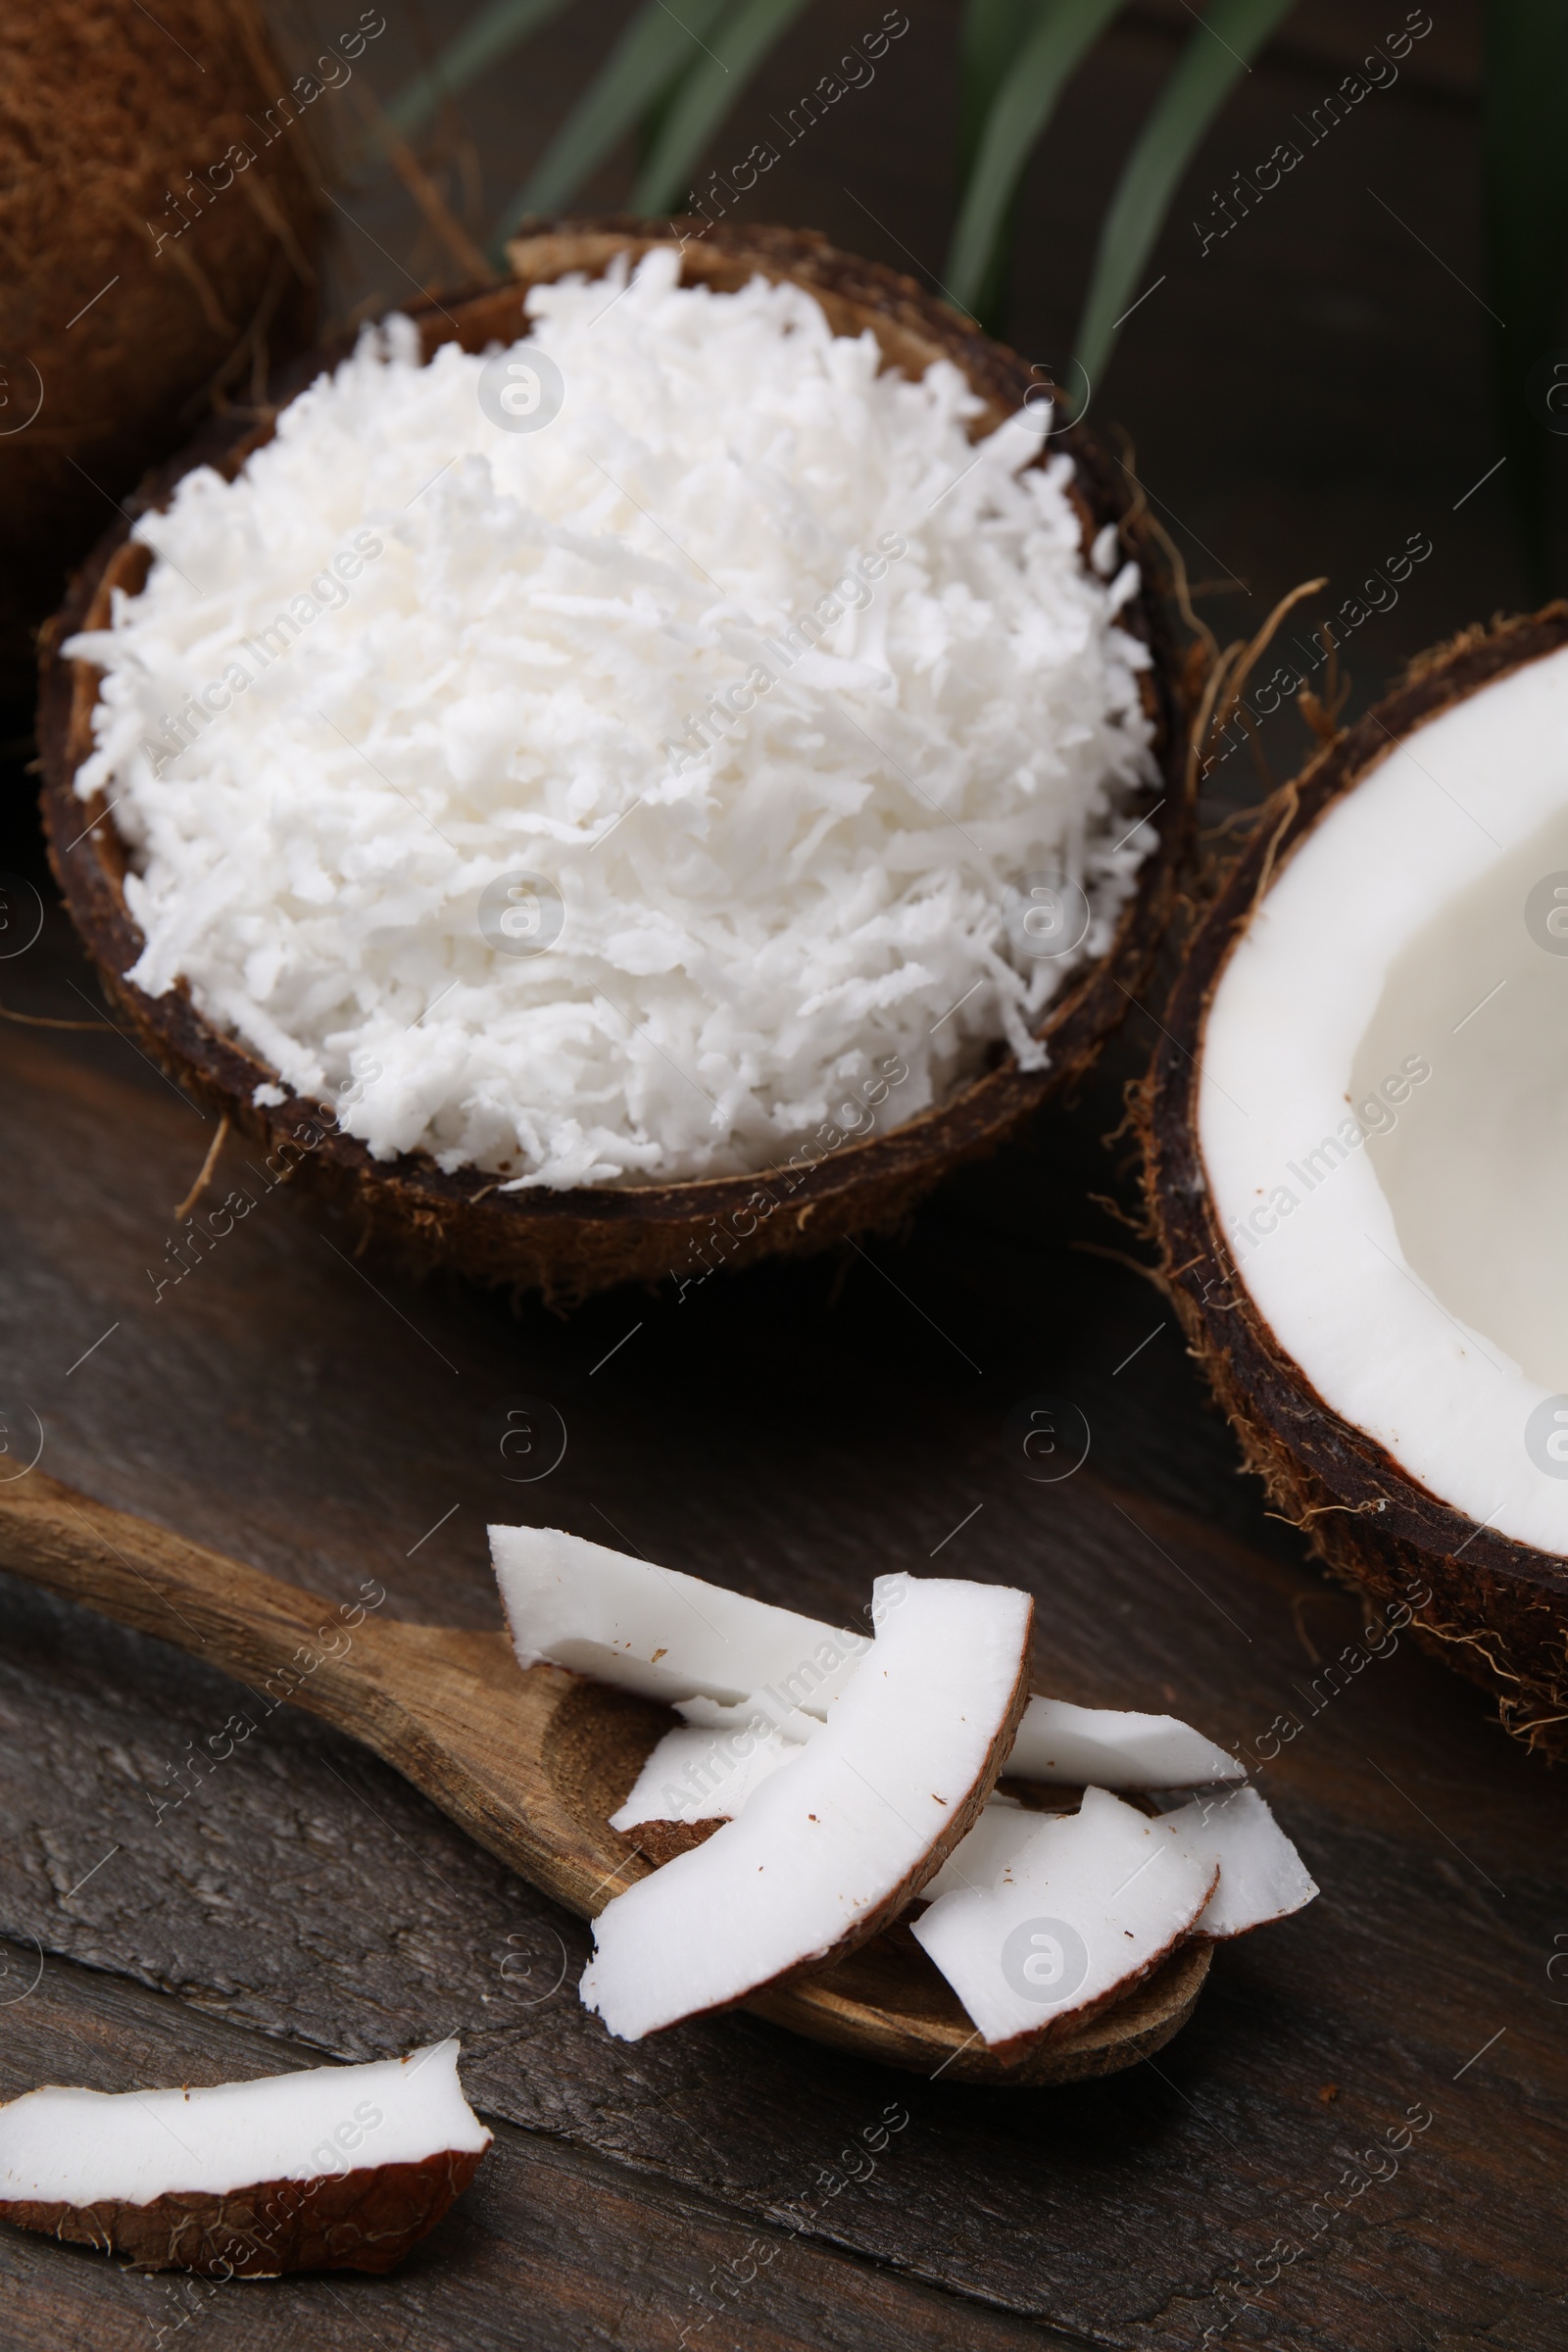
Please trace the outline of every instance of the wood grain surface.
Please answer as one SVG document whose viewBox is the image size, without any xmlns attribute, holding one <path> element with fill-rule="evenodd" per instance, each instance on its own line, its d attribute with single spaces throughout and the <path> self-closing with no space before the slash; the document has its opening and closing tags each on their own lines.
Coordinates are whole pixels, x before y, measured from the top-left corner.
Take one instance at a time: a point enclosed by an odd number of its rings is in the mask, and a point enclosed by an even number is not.
<svg viewBox="0 0 1568 2352">
<path fill-rule="evenodd" d="M 1194 2022 L 1157 2057 L 1114 2082 L 1024 2094 L 915 2081 L 808 2045 L 755 2018 L 715 2019 L 634 2047 L 612 2042 L 574 1999 L 587 1936 L 361 1748 L 289 1708 L 200 1779 L 189 1766 L 243 1695 L 211 1667 L 11 1579 L 0 1610 L 0 1924 L 17 1946 L 4 2024 L 10 2086 L 82 2071 L 79 2040 L 42 2030 L 101 1976 L 165 1995 L 161 2047 L 222 2023 L 265 2066 L 271 2046 L 361 2059 L 457 2031 L 472 2100 L 575 2217 L 587 2269 L 577 2303 L 552 2287 L 518 2340 L 573 2346 L 610 2340 L 639 2230 L 694 2300 L 651 2301 L 620 2341 L 768 2342 L 834 2343 L 857 2308 L 818 2262 L 874 2266 L 882 2325 L 910 2342 L 986 2341 L 987 2310 L 1074 2341 L 1157 2351 L 1226 2338 L 1308 2352 L 1498 2343 L 1546 2352 L 1563 2338 L 1557 2210 L 1564 2148 L 1562 1782 L 1503 1739 L 1479 1693 L 1399 1642 L 1369 1645 L 1354 1601 L 1323 1586 L 1242 1480 L 1159 1297 L 1123 1265 L 1076 1247 L 1115 1232 L 1085 1200 L 1106 1179 L 1116 1079 L 939 1197 L 910 1241 L 669 1296 L 613 1293 L 566 1319 L 352 1263 L 322 1226 L 223 1159 L 207 1204 L 249 1182 L 258 1204 L 159 1296 L 172 1215 L 212 1138 L 201 1116 L 119 1035 L 0 1027 L 0 1323 L 10 1430 L 43 1429 L 46 1472 L 341 1602 L 375 1578 L 400 1616 L 475 1629 L 500 1622 L 481 1534 L 486 1516 L 550 1521 L 829 1617 L 858 1607 L 878 1571 L 924 1567 L 1024 1583 L 1037 1596 L 1037 1681 L 1073 1699 L 1173 1709 L 1248 1754 L 1325 1892 L 1303 1916 L 1219 1952 Z M 418 2256 L 418 2303 L 393 2280 L 370 2323 L 382 2344 L 466 2341 L 466 2328 L 518 2326 L 516 2278 L 476 2281 L 464 2207 Z M 108 2265 L 4 2236 L 0 2342 L 55 2341 L 64 2309 L 99 2314 Z M 1033 1484 L 1005 1432 L 1015 1406 L 1050 1393 L 1087 1416 L 1090 1458 L 1057 1484 Z M 10 1006 L 87 1019 L 92 991 L 74 948 L 51 926 L 7 981 Z M 522 1395 L 549 1402 L 565 1425 L 564 1457 L 532 1485 L 506 1479 L 496 1411 Z M 785 2253 L 805 2304 L 776 2299 L 769 2264 L 746 2290 L 711 2249 L 737 2229 Z M 279 2285 L 278 2341 L 329 2342 L 320 2285 Z M 72 1961 L 44 2009 L 26 1988 L 34 1949 Z M 74 2340 L 120 2342 L 104 2315 L 73 2321 Z M 910 2120 L 868 2157 L 890 2105 Z M 166 2053 L 133 2079 L 186 2079 Z"/>
</svg>

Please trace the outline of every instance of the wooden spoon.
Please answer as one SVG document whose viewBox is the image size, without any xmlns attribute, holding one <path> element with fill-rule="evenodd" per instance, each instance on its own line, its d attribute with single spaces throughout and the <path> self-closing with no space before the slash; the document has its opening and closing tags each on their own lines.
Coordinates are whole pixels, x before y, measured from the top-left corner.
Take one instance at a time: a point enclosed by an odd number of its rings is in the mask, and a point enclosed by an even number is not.
<svg viewBox="0 0 1568 2352">
<path fill-rule="evenodd" d="M 317 1714 L 377 1752 L 490 1852 L 576 1914 L 590 1918 L 651 1866 L 609 1824 L 656 1742 L 677 1720 L 668 1708 L 547 1664 L 520 1670 L 507 1635 L 427 1627 L 346 1610 L 133 1516 L 92 1500 L 35 1469 L 0 1489 L 0 1566 L 137 1631 L 172 1642 L 245 1682 L 269 1707 L 287 1700 Z M 1039 2085 L 1112 2073 L 1157 2050 L 1189 2018 L 1210 1962 L 1208 1942 L 1186 1943 L 1125 1998 L 1007 2063 L 979 2042 L 962 2008 L 904 1927 L 896 1925 L 837 1965 L 756 1997 L 744 2006 L 815 2040 L 907 2070 L 967 2082 Z"/>
</svg>

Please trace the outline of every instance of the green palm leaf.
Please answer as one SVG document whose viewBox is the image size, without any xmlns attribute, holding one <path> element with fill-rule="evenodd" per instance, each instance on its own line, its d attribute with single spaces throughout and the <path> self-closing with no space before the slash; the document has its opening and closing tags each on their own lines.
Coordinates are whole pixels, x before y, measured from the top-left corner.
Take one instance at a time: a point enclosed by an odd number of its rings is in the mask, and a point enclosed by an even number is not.
<svg viewBox="0 0 1568 2352">
<path fill-rule="evenodd" d="M 692 65 L 677 90 L 635 186 L 631 202 L 635 211 L 660 213 L 679 203 L 714 129 L 737 100 L 756 70 L 807 5 L 807 0 L 741 0 L 715 31 L 711 51 Z"/>
<path fill-rule="evenodd" d="M 959 303 L 977 310 L 994 277 L 995 258 L 1005 232 L 1009 208 L 1027 161 L 1066 83 L 1088 50 L 1118 12 L 1123 0 L 1046 0 L 1022 47 L 999 74 L 999 85 L 980 131 L 973 168 L 965 188 L 946 270 L 947 287 Z M 995 72 L 1010 25 L 999 4 L 984 10 L 975 37 L 976 79 Z"/>
<path fill-rule="evenodd" d="M 529 178 L 504 209 L 493 241 L 499 246 L 526 214 L 552 212 L 568 202 L 601 162 L 674 84 L 723 10 L 727 0 L 652 0 L 632 19 L 601 70 L 565 119 Z"/>
<path fill-rule="evenodd" d="M 1116 332 L 1141 278 L 1181 177 L 1236 81 L 1294 5 L 1294 0 L 1213 0 L 1154 106 L 1125 165 L 1100 237 L 1092 278 L 1077 335 L 1076 356 L 1093 383 L 1101 376 L 1113 349 Z"/>
<path fill-rule="evenodd" d="M 1489 0 L 1485 20 L 1485 96 L 1482 151 L 1484 226 L 1488 289 L 1494 319 L 1497 402 L 1509 480 L 1537 594 L 1548 591 L 1551 572 L 1551 437 L 1541 416 L 1527 406 L 1526 379 L 1536 363 L 1546 358 L 1560 333 L 1568 251 L 1568 14 L 1557 0 Z"/>
<path fill-rule="evenodd" d="M 1034 23 L 1040 0 L 966 0 L 960 39 L 959 68 L 958 173 L 960 195 L 972 172 L 987 119 L 1006 72 Z M 990 250 L 986 270 L 972 307 L 977 319 L 992 332 L 1003 334 L 1006 323 L 1006 292 L 1010 278 L 1018 207 L 1016 190 Z"/>
<path fill-rule="evenodd" d="M 967 0 L 960 38 L 959 78 L 959 160 L 961 176 L 966 180 L 974 165 L 986 120 L 1008 68 L 1026 38 L 1037 13 L 1039 0 Z"/>
</svg>

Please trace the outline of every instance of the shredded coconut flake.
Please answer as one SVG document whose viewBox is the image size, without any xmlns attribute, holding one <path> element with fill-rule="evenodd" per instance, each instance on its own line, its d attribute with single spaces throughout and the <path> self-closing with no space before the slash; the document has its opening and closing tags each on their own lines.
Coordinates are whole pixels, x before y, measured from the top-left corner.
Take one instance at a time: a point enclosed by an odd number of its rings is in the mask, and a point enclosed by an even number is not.
<svg viewBox="0 0 1568 2352">
<path fill-rule="evenodd" d="M 1129 801 L 1152 773 L 1138 677 L 1148 654 L 1115 620 L 1138 582 L 1103 532 L 1086 565 L 1063 456 L 1040 464 L 1040 422 L 1018 416 L 975 446 L 963 429 L 981 403 L 947 362 L 915 383 L 883 368 L 874 336 L 836 337 L 808 293 L 760 279 L 735 294 L 678 287 L 675 255 L 656 250 L 632 275 L 541 286 L 528 299 L 529 341 L 559 368 L 564 403 L 541 429 L 504 430 L 479 404 L 484 359 L 446 345 L 424 367 L 412 323 L 393 318 L 295 401 L 232 483 L 199 467 L 135 534 L 156 552 L 146 588 L 68 648 L 105 670 L 80 794 L 104 788 L 132 856 L 125 896 L 147 944 L 130 977 L 155 996 L 184 977 L 198 1005 L 302 1094 L 341 1093 L 344 1125 L 382 1159 L 416 1150 L 530 1187 L 653 1182 L 769 1166 L 897 1058 L 909 1070 L 883 1115 L 905 1120 L 975 1075 L 998 1037 L 1040 1067 L 1032 1026 L 1074 963 L 1104 951 L 1153 829 L 1125 841 Z M 1074 955 L 1033 958 L 1018 927 L 1020 895 L 1041 872 L 1080 885 L 1093 914 Z"/>
</svg>

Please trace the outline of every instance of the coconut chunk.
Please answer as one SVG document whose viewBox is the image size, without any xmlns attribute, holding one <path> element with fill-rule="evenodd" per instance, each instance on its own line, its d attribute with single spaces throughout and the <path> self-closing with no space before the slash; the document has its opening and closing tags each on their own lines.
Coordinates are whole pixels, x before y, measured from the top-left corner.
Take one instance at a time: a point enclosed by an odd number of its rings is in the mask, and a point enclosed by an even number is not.
<svg viewBox="0 0 1568 2352">
<path fill-rule="evenodd" d="M 522 1667 L 548 1661 L 667 1702 L 700 1696 L 733 1706 L 766 1690 L 781 1713 L 799 1707 L 820 1717 L 871 1645 L 868 1636 L 827 1625 L 551 1528 L 492 1526 L 488 1531 L 495 1570 L 514 1647 Z"/>
<path fill-rule="evenodd" d="M 992 1889 L 1003 1872 L 1042 1824 L 1040 1812 L 1024 1808 L 1016 1798 L 994 1791 L 972 1828 L 927 1883 L 922 1892 L 930 1903 L 949 1892 L 968 1887 Z"/>
<path fill-rule="evenodd" d="M 1120 1790 L 1175 1789 L 1246 1778 L 1246 1768 L 1232 1755 L 1175 1717 L 1081 1707 L 1066 1701 L 1034 1696 L 1025 1711 L 1006 1770 L 1009 1777 Z"/>
<path fill-rule="evenodd" d="M 1199 1921 L 1197 1932 L 1214 1939 L 1226 1939 L 1293 1914 L 1314 1898 L 1319 1890 L 1291 1839 L 1279 1827 L 1267 1802 L 1251 1788 L 1243 1788 L 1216 1794 L 1202 1792 L 1163 1818 L 1195 1853 L 1209 1855 L 1220 1866 L 1220 1882 Z"/>
<path fill-rule="evenodd" d="M 596 1923 L 596 1950 L 579 1987 L 583 1999 L 620 2038 L 636 2039 L 694 2015 L 735 2004 L 770 1984 L 856 1947 L 895 1917 L 970 1828 L 995 1781 L 1023 1706 L 1032 1603 L 1024 1592 L 953 1580 L 883 1578 L 876 1585 L 881 1623 L 873 1659 L 837 1699 L 822 1731 L 756 1789 L 739 1818 L 612 1899 Z"/>
<path fill-rule="evenodd" d="M 1220 1880 L 1194 1931 L 1218 1941 L 1292 1915 L 1320 1891 L 1264 1799 L 1250 1786 L 1223 1788 L 1154 1792 L 1152 1798 L 1164 1820 L 1195 1853 L 1205 1854 L 1220 1867 Z M 963 1887 L 993 1888 L 1040 1827 L 1041 1816 L 1003 1792 L 994 1792 L 974 1827 L 923 1890 L 930 1901 Z"/>
<path fill-rule="evenodd" d="M 823 1717 L 785 1702 L 779 1693 L 771 1690 L 754 1690 L 745 1700 L 730 1704 L 700 1696 L 675 1701 L 675 1710 L 687 1724 L 717 1732 L 743 1733 L 760 1723 L 770 1727 L 789 1742 L 798 1745 L 819 1732 Z"/>
<path fill-rule="evenodd" d="M 651 1859 L 664 1859 L 738 1815 L 761 1782 L 802 1753 L 802 1745 L 767 1728 L 748 1726 L 735 1732 L 715 1732 L 686 1725 L 665 1735 L 650 1755 L 625 1803 L 611 1818 L 612 1829 L 633 1835 Z"/>
<path fill-rule="evenodd" d="M 469 2109 L 458 2079 L 459 2042 L 449 2039 L 397 2060 L 308 2070 L 213 2087 L 106 2094 L 75 2087 L 40 2087 L 0 2107 L 0 2219 L 129 2257 L 144 2268 L 189 2268 L 216 2275 L 275 2276 L 291 2270 L 346 2268 L 384 2273 L 438 2222 L 471 2178 L 493 2135 Z"/>
<path fill-rule="evenodd" d="M 1196 1854 L 1169 1821 L 1149 1818 L 1107 1790 L 1090 1788 L 1077 1814 L 1045 1818 L 1004 1865 L 994 1886 L 962 1886 L 941 1895 L 911 1928 L 916 1939 L 949 1983 L 989 2047 L 1020 2048 L 1120 1997 L 1192 1931 L 1214 1890 L 1220 1866 L 1207 1854 Z"/>
</svg>

